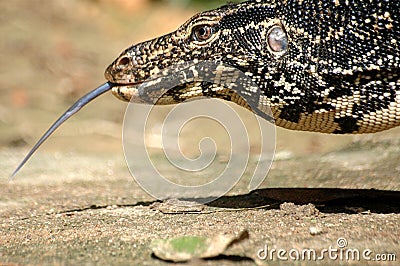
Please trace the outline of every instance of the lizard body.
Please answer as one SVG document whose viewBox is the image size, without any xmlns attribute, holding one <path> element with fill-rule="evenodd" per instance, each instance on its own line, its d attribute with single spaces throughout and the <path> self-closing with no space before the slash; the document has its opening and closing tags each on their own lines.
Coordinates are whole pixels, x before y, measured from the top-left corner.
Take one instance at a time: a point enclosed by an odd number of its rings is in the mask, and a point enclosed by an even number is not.
<svg viewBox="0 0 400 266">
<path fill-rule="evenodd" d="M 271 108 L 276 125 L 289 129 L 341 134 L 372 133 L 400 126 L 400 1 L 386 0 L 254 0 L 236 4 L 229 4 L 217 9 L 197 14 L 174 32 L 128 48 L 106 69 L 105 76 L 108 82 L 81 98 L 60 117 L 38 141 L 14 172 L 13 177 L 46 139 L 65 121 L 98 96 L 110 90 L 121 100 L 162 104 L 176 104 L 197 96 L 217 97 L 234 102 L 268 118 L 267 106 Z M 146 92 L 148 79 L 154 86 L 155 77 L 173 75 L 174 68 L 187 62 L 205 60 L 227 65 L 244 73 L 258 88 L 260 93 L 236 90 L 228 90 L 206 82 L 194 81 L 179 85 L 156 98 Z M 255 103 L 255 108 L 249 108 L 248 102 Z"/>
</svg>

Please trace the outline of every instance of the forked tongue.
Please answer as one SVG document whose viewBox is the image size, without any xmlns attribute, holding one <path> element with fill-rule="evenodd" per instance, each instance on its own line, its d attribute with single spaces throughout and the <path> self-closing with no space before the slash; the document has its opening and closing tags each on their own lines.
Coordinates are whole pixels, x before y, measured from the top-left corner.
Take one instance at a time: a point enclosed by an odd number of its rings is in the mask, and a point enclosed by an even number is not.
<svg viewBox="0 0 400 266">
<path fill-rule="evenodd" d="M 112 83 L 107 82 L 82 97 L 55 121 L 52 125 L 38 141 L 15 170 L 10 177 L 10 181 L 25 164 L 35 152 L 52 134 L 53 132 L 67 120 L 85 106 L 93 100 L 99 96 L 112 89 L 113 86 Z"/>
</svg>

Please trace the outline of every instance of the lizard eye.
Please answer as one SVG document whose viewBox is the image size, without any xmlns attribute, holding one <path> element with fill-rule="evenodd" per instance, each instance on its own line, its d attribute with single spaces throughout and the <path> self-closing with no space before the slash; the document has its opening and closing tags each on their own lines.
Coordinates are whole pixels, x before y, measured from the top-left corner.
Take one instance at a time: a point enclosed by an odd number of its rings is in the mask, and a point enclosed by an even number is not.
<svg viewBox="0 0 400 266">
<path fill-rule="evenodd" d="M 196 41 L 205 41 L 209 39 L 213 34 L 213 29 L 211 26 L 207 25 L 201 25 L 193 28 L 192 39 Z"/>
<path fill-rule="evenodd" d="M 282 52 L 287 50 L 288 46 L 288 38 L 286 33 L 281 26 L 275 26 L 269 31 L 268 36 L 268 44 L 270 48 L 273 52 Z"/>
</svg>

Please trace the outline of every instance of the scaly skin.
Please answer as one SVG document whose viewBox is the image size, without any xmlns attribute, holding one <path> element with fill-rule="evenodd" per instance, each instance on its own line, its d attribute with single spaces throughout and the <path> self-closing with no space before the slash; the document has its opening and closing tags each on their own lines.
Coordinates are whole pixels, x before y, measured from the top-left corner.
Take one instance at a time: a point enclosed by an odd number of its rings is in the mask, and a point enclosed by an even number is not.
<svg viewBox="0 0 400 266">
<path fill-rule="evenodd" d="M 227 5 L 215 10 L 197 14 L 176 31 L 149 41 L 135 45 L 124 51 L 106 71 L 105 75 L 108 81 L 114 84 L 113 93 L 120 99 L 127 101 L 134 97 L 137 102 L 143 97 L 138 94 L 138 86 L 155 75 L 162 75 L 163 70 L 176 64 L 196 60 L 207 60 L 227 64 L 244 72 L 261 90 L 261 95 L 255 95 L 259 110 L 254 110 L 259 114 L 265 111 L 263 107 L 267 105 L 271 108 L 277 125 L 289 129 L 341 134 L 356 133 L 372 133 L 388 129 L 400 125 L 400 2 L 379 0 L 266 0 Z M 200 96 L 220 97 L 243 105 L 244 101 L 233 94 L 225 95 L 226 91 L 218 94 L 209 88 L 210 84 L 198 83 L 177 87 L 166 94 L 157 104 L 172 104 L 181 102 L 191 97 Z M 287 39 L 287 46 L 275 52 L 269 41 L 269 33 L 275 27 L 282 29 Z M 211 33 L 198 40 L 202 30 Z"/>
</svg>

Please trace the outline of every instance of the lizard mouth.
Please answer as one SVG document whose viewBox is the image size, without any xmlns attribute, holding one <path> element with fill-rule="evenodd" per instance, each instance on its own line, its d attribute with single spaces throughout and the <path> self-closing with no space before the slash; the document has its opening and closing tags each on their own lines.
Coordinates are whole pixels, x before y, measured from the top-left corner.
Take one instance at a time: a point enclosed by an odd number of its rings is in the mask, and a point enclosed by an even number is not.
<svg viewBox="0 0 400 266">
<path fill-rule="evenodd" d="M 139 89 L 139 87 L 144 83 L 142 82 L 138 83 L 122 84 L 118 84 L 114 83 L 113 84 L 112 92 L 114 96 L 123 101 L 131 102 L 132 100 L 133 102 L 146 103 L 141 99 Z"/>
<path fill-rule="evenodd" d="M 137 81 L 133 74 L 125 73 L 117 69 L 114 65 L 118 63 L 114 63 L 108 67 L 105 72 L 105 77 L 108 82 L 112 84 L 112 88 L 111 91 L 114 96 L 120 100 L 128 102 L 141 103 L 153 103 L 147 99 L 145 99 L 146 92 L 145 91 L 146 85 L 143 84 L 154 82 L 155 78 L 149 78 L 151 79 Z"/>
<path fill-rule="evenodd" d="M 144 81 L 132 83 L 112 83 L 112 92 L 114 96 L 123 101 L 135 103 L 148 104 L 155 104 L 158 98 L 162 96 L 167 90 L 164 85 L 167 85 L 162 82 L 165 77 L 157 77 Z"/>
</svg>

